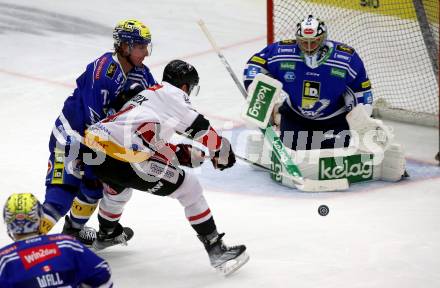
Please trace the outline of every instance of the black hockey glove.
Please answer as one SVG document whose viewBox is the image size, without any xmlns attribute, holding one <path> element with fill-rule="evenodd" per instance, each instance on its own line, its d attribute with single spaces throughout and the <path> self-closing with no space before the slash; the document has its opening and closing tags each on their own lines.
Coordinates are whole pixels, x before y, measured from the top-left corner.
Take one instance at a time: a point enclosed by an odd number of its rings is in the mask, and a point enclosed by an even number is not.
<svg viewBox="0 0 440 288">
<path fill-rule="evenodd" d="M 113 102 L 112 107 L 116 112 L 120 110 L 125 103 L 144 90 L 145 90 L 141 84 L 136 82 L 132 82 L 134 83 L 127 83 L 125 87 L 120 93 L 117 97 L 115 101 Z"/>
<path fill-rule="evenodd" d="M 209 154 L 212 155 L 211 160 L 215 169 L 223 170 L 231 167 L 235 164 L 236 160 L 236 158 L 231 145 L 229 141 L 225 138 L 221 137 L 221 145 L 219 150 L 210 152 L 212 153 Z"/>
<path fill-rule="evenodd" d="M 204 162 L 205 156 L 205 152 L 189 144 L 177 144 L 177 149 L 175 153 L 180 165 L 192 168 L 199 167 Z"/>
</svg>

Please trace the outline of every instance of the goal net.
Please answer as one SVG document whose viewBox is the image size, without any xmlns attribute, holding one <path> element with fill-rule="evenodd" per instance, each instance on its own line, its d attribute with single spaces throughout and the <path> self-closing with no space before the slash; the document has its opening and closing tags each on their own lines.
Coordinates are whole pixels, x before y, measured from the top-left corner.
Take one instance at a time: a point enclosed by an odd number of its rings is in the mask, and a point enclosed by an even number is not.
<svg viewBox="0 0 440 288">
<path fill-rule="evenodd" d="M 363 60 L 372 83 L 374 99 L 374 114 L 379 117 L 431 126 L 438 126 L 439 120 L 439 88 L 438 84 L 439 42 L 439 0 L 267 0 L 268 32 L 268 43 L 285 39 L 294 39 L 296 23 L 311 14 L 319 18 L 325 22 L 328 28 L 328 39 L 346 43 L 357 51 Z"/>
</svg>

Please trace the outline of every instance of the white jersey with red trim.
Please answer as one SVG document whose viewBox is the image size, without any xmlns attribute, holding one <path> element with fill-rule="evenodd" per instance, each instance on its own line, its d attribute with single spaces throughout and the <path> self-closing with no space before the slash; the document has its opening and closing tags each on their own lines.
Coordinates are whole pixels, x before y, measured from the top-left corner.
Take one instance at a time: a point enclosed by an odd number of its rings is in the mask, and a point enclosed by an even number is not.
<svg viewBox="0 0 440 288">
<path fill-rule="evenodd" d="M 157 151 L 157 147 L 151 147 L 152 142 L 155 145 L 162 143 L 162 145 L 166 144 L 175 132 L 185 133 L 189 127 L 193 124 L 200 114 L 192 108 L 187 93 L 164 81 L 161 85 L 156 85 L 145 90 L 140 93 L 127 102 L 119 112 L 89 127 L 86 133 L 86 141 L 93 136 L 95 141 L 99 142 L 100 150 L 104 149 L 107 154 L 112 156 L 115 153 L 132 153 L 136 154 L 144 152 L 150 154 L 154 151 Z M 149 158 L 147 155 L 138 161 L 133 161 L 129 159 L 121 159 L 130 162 L 137 162 L 145 160 Z M 96 145 L 85 144 L 90 147 L 96 148 Z M 97 136 L 100 140 L 95 140 Z"/>
</svg>

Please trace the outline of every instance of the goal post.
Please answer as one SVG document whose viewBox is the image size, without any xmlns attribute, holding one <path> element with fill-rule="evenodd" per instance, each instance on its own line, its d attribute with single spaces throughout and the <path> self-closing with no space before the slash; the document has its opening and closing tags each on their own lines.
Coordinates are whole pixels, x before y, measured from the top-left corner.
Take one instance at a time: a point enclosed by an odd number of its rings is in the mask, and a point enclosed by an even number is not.
<svg viewBox="0 0 440 288">
<path fill-rule="evenodd" d="M 438 81 L 439 51 L 439 0 L 267 0 L 267 42 L 271 43 L 284 39 L 295 39 L 295 25 L 311 13 L 325 22 L 328 28 L 329 39 L 346 43 L 357 51 L 363 60 L 368 74 L 371 80 L 375 99 L 374 108 L 374 113 L 377 117 L 435 127 L 439 127 L 439 110 L 440 102 Z"/>
</svg>

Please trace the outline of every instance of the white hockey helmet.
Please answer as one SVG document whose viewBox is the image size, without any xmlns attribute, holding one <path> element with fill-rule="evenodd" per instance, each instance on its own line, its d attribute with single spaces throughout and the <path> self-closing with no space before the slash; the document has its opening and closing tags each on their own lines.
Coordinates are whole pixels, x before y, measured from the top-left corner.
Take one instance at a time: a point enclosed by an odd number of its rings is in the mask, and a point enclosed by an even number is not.
<svg viewBox="0 0 440 288">
<path fill-rule="evenodd" d="M 323 21 L 318 18 L 316 18 L 312 15 L 307 16 L 309 17 L 297 24 L 296 35 L 296 40 L 300 49 L 304 53 L 308 55 L 312 55 L 318 51 L 324 44 L 327 38 L 327 28 Z"/>
</svg>

